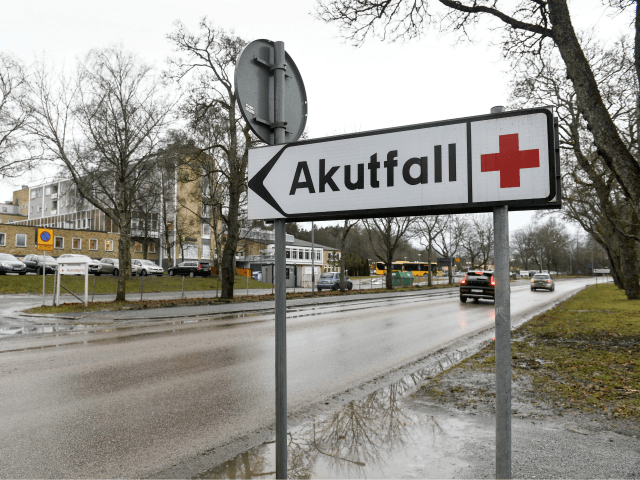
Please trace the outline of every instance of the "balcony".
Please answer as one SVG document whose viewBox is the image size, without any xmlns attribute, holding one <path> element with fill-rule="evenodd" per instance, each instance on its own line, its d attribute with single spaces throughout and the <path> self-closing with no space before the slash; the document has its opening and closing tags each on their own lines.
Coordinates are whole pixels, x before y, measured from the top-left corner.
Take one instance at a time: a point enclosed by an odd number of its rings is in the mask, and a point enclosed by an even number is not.
<svg viewBox="0 0 640 480">
<path fill-rule="evenodd" d="M 57 215 L 57 209 L 52 209 L 50 214 L 53 215 Z"/>
<path fill-rule="evenodd" d="M 58 194 L 57 192 L 53 192 L 51 195 L 51 199 L 54 200 L 58 199 Z"/>
</svg>

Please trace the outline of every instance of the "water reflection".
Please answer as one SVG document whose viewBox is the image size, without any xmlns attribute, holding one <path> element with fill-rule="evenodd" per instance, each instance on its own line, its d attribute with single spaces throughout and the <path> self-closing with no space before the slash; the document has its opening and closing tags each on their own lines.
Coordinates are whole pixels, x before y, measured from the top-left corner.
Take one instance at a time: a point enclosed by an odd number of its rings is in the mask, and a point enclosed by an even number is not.
<svg viewBox="0 0 640 480">
<path fill-rule="evenodd" d="M 407 411 L 400 400 L 407 392 L 412 392 L 426 380 L 461 360 L 467 353 L 458 351 L 434 360 L 431 365 L 405 377 L 400 381 L 377 391 L 358 401 L 354 401 L 334 413 L 316 419 L 310 424 L 293 429 L 288 436 L 288 476 L 292 478 L 331 477 L 362 478 L 381 475 L 385 466 L 395 453 L 401 451 L 412 439 L 412 432 L 418 432 L 422 435 L 430 435 L 434 444 L 442 430 L 434 416 L 415 415 Z M 194 478 L 275 478 L 275 442 L 267 442 L 244 453 Z"/>
</svg>

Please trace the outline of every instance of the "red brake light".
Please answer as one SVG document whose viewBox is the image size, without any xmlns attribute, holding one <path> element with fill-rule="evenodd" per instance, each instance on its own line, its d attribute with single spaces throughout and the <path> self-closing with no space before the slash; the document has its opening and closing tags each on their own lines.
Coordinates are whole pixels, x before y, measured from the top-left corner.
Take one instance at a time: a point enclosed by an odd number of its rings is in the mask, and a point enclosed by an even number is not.
<svg viewBox="0 0 640 480">
<path fill-rule="evenodd" d="M 478 275 L 482 275 L 483 272 L 481 271 L 476 271 L 475 274 Z"/>
<path fill-rule="evenodd" d="M 467 281 L 467 275 L 465 275 L 463 279 L 462 279 L 460 283 L 461 285 L 465 285 Z"/>
<path fill-rule="evenodd" d="M 495 287 L 496 283 L 495 282 L 494 276 L 492 274 L 490 281 L 490 285 L 494 287 Z"/>
<path fill-rule="evenodd" d="M 551 280 L 547 280 L 547 283 L 551 283 Z"/>
</svg>

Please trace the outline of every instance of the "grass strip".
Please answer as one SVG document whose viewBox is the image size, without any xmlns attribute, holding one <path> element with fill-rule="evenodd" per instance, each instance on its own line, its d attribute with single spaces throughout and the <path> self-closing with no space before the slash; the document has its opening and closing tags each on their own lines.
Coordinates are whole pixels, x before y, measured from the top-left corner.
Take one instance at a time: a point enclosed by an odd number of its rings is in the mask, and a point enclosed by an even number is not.
<svg viewBox="0 0 640 480">
<path fill-rule="evenodd" d="M 623 291 L 611 285 L 591 286 L 547 312 L 536 317 L 512 332 L 512 379 L 530 385 L 534 405 L 542 404 L 557 412 L 584 412 L 613 421 L 625 419 L 632 423 L 631 431 L 638 432 L 640 414 L 640 300 L 626 300 Z M 449 401 L 457 405 L 476 405 L 491 403 L 495 397 L 495 385 L 485 389 L 477 379 L 484 378 L 485 387 L 494 382 L 495 370 L 494 342 L 451 369 L 440 374 L 421 387 L 418 393 L 444 402 Z"/>
<path fill-rule="evenodd" d="M 218 298 L 199 298 L 152 300 L 117 302 L 97 302 L 91 303 L 86 307 L 80 303 L 65 303 L 58 306 L 44 306 L 35 307 L 25 310 L 24 313 L 37 314 L 78 313 L 96 311 L 140 310 L 144 309 L 189 306 L 211 305 L 235 303 L 244 303 L 266 301 L 274 301 L 275 296 L 271 294 L 263 295 L 242 295 L 242 288 L 236 290 L 234 299 L 229 301 Z M 343 292 L 335 291 L 316 292 L 315 297 L 347 296 L 361 294 L 383 293 L 389 291 L 380 289 L 373 290 L 355 290 Z M 436 285 L 432 287 L 395 287 L 393 292 L 421 291 L 431 289 L 454 288 L 448 285 Z M 299 299 L 312 298 L 311 292 L 287 292 L 287 299 Z"/>
<path fill-rule="evenodd" d="M 32 275 L 19 276 L 15 275 L 0 276 L 0 294 L 42 294 L 42 276 Z M 152 293 L 182 291 L 182 277 L 172 277 L 165 275 L 161 277 L 153 276 L 144 276 L 144 293 Z M 216 290 L 217 277 L 185 277 L 185 291 Z M 118 278 L 110 275 L 104 276 L 95 277 L 95 295 L 116 294 Z M 84 292 L 84 277 L 76 276 L 63 276 L 62 284 L 77 294 Z M 129 279 L 126 283 L 127 292 L 140 292 L 142 277 L 137 276 Z M 235 275 L 234 289 L 239 290 L 247 288 L 247 279 L 243 276 Z M 250 277 L 249 282 L 249 289 L 272 288 L 271 284 L 259 282 Z M 45 293 L 51 295 L 53 292 L 54 275 L 48 275 L 45 280 Z M 89 276 L 89 293 L 91 294 L 93 288 L 94 276 Z"/>
</svg>

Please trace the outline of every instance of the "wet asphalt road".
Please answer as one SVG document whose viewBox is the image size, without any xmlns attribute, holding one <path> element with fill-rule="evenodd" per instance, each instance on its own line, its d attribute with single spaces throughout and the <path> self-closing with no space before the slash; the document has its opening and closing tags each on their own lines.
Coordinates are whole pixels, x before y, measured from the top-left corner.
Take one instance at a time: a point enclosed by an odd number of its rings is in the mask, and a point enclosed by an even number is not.
<svg viewBox="0 0 640 480">
<path fill-rule="evenodd" d="M 40 338 L 7 339 L 0 357 L 0 453 L 0 477 L 141 477 L 150 475 L 274 423 L 274 325 L 272 312 L 257 312 L 249 317 L 192 319 L 192 323 L 160 322 L 132 324 L 122 331 L 104 326 L 91 332 Z M 456 340 L 492 326 L 495 315 L 492 302 L 460 304 L 455 290 L 437 296 L 424 294 L 388 298 L 355 298 L 345 304 L 297 306 L 288 313 L 288 400 L 290 412 L 302 410 L 324 399 L 416 360 Z M 530 292 L 527 281 L 512 284 L 512 320 L 531 315 L 591 282 L 589 280 L 558 281 L 555 293 Z M 61 345 L 73 337 L 73 345 Z"/>
</svg>

